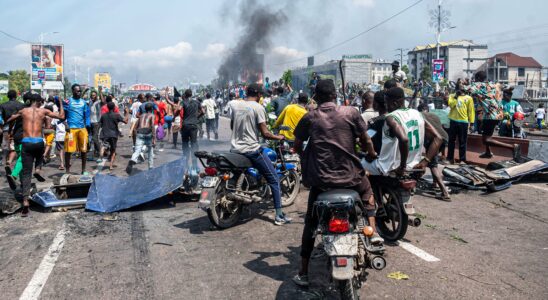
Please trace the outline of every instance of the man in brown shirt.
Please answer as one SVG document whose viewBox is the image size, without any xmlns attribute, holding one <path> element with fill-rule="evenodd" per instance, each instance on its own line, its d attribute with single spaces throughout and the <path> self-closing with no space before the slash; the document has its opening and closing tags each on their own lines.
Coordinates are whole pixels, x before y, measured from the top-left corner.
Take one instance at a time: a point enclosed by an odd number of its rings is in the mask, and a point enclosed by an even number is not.
<svg viewBox="0 0 548 300">
<path fill-rule="evenodd" d="M 370 184 L 356 152 L 355 145 L 356 140 L 359 139 L 362 151 L 366 152 L 372 158 L 377 157 L 370 138 L 366 132 L 366 124 L 357 110 L 352 107 L 338 106 L 333 102 L 336 98 L 336 89 L 332 80 L 320 80 L 316 83 L 314 100 L 318 103 L 318 107 L 303 117 L 295 129 L 295 149 L 302 157 L 303 181 L 304 185 L 311 187 L 308 200 L 308 206 L 302 238 L 301 254 L 302 262 L 300 271 L 293 280 L 298 285 L 308 285 L 308 262 L 314 246 L 314 232 L 317 226 L 317 219 L 313 217 L 313 206 L 319 194 L 328 190 L 336 188 L 344 188 L 356 190 L 360 194 L 370 225 L 375 229 L 375 203 Z M 383 241 L 376 232 L 371 242 L 377 243 Z M 308 140 L 306 149 L 303 154 L 303 143 Z"/>
</svg>

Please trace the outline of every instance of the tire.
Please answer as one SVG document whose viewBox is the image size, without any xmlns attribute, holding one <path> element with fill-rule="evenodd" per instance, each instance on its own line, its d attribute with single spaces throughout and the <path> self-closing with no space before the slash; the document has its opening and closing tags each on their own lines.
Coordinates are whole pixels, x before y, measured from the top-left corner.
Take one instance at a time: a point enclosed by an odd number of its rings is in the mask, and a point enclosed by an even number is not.
<svg viewBox="0 0 548 300">
<path fill-rule="evenodd" d="M 376 187 L 374 195 L 378 207 L 377 212 L 376 221 L 380 236 L 391 243 L 401 239 L 405 236 L 408 226 L 408 216 L 405 210 L 398 191 L 390 189 L 384 189 L 380 186 Z"/>
<path fill-rule="evenodd" d="M 228 201 L 226 198 L 226 190 L 223 185 L 219 184 L 216 190 L 215 200 L 211 202 L 210 208 L 207 211 L 208 217 L 211 223 L 220 229 L 224 229 L 229 228 L 233 226 L 239 221 L 242 211 L 242 204 L 232 201 Z M 226 200 L 228 205 L 234 212 L 229 212 L 221 203 Z"/>
<path fill-rule="evenodd" d="M 358 300 L 359 298 L 359 290 L 358 286 L 355 281 L 355 279 L 350 279 L 348 280 L 344 280 L 338 281 L 338 286 L 341 300 Z"/>
<path fill-rule="evenodd" d="M 298 195 L 300 191 L 300 177 L 298 173 L 294 170 L 290 170 L 289 172 L 282 177 L 280 181 L 281 196 L 282 207 L 291 206 L 294 202 Z"/>
</svg>

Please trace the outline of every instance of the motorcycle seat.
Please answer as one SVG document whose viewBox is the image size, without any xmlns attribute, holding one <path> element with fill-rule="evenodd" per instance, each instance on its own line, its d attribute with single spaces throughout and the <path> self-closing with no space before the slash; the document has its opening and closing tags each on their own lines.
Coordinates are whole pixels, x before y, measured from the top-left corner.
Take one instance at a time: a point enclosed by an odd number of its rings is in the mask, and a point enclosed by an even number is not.
<svg viewBox="0 0 548 300">
<path fill-rule="evenodd" d="M 319 194 L 316 200 L 315 205 L 319 206 L 332 207 L 348 208 L 349 209 L 353 208 L 355 203 L 361 199 L 359 194 L 355 190 L 345 189 L 335 189 Z"/>
<path fill-rule="evenodd" d="M 221 158 L 221 163 L 223 159 L 235 167 L 240 168 L 247 168 L 252 167 L 252 163 L 251 162 L 248 158 L 243 155 L 235 153 L 229 152 L 221 152 L 217 153 L 213 153 L 216 155 L 220 158 Z M 232 167 L 230 166 L 224 166 L 227 167 Z"/>
</svg>

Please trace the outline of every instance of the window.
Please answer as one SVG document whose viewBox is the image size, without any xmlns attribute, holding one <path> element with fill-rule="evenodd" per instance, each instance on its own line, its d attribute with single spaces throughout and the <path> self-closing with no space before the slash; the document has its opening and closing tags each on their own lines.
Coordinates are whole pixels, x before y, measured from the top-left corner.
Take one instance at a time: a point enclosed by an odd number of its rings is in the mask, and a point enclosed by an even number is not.
<svg viewBox="0 0 548 300">
<path fill-rule="evenodd" d="M 525 68 L 518 68 L 518 77 L 522 77 L 525 76 Z"/>
<path fill-rule="evenodd" d="M 518 85 L 522 86 L 526 84 L 525 83 L 524 81 L 520 81 L 519 80 Z"/>
</svg>

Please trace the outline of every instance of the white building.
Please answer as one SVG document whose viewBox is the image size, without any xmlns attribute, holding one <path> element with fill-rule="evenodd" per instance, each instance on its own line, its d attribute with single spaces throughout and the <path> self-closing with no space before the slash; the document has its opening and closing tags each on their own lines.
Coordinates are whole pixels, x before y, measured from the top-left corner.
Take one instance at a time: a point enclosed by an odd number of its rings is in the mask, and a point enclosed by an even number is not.
<svg viewBox="0 0 548 300">
<path fill-rule="evenodd" d="M 458 78 L 472 78 L 475 70 L 481 66 L 488 58 L 488 49 L 487 45 L 479 45 L 470 40 L 461 40 L 452 42 L 444 42 L 440 43 L 440 54 L 439 58 L 445 60 L 445 78 L 450 81 L 457 81 Z M 437 58 L 437 50 L 435 42 L 434 44 L 419 46 L 408 52 L 408 65 L 412 78 L 420 78 L 421 72 L 425 66 L 431 66 L 432 60 Z"/>
<path fill-rule="evenodd" d="M 381 59 L 377 59 L 372 63 L 371 70 L 371 79 L 370 83 L 377 83 L 380 81 L 384 81 L 382 80 L 386 77 L 391 77 L 392 75 L 392 69 L 391 62 Z"/>
</svg>

